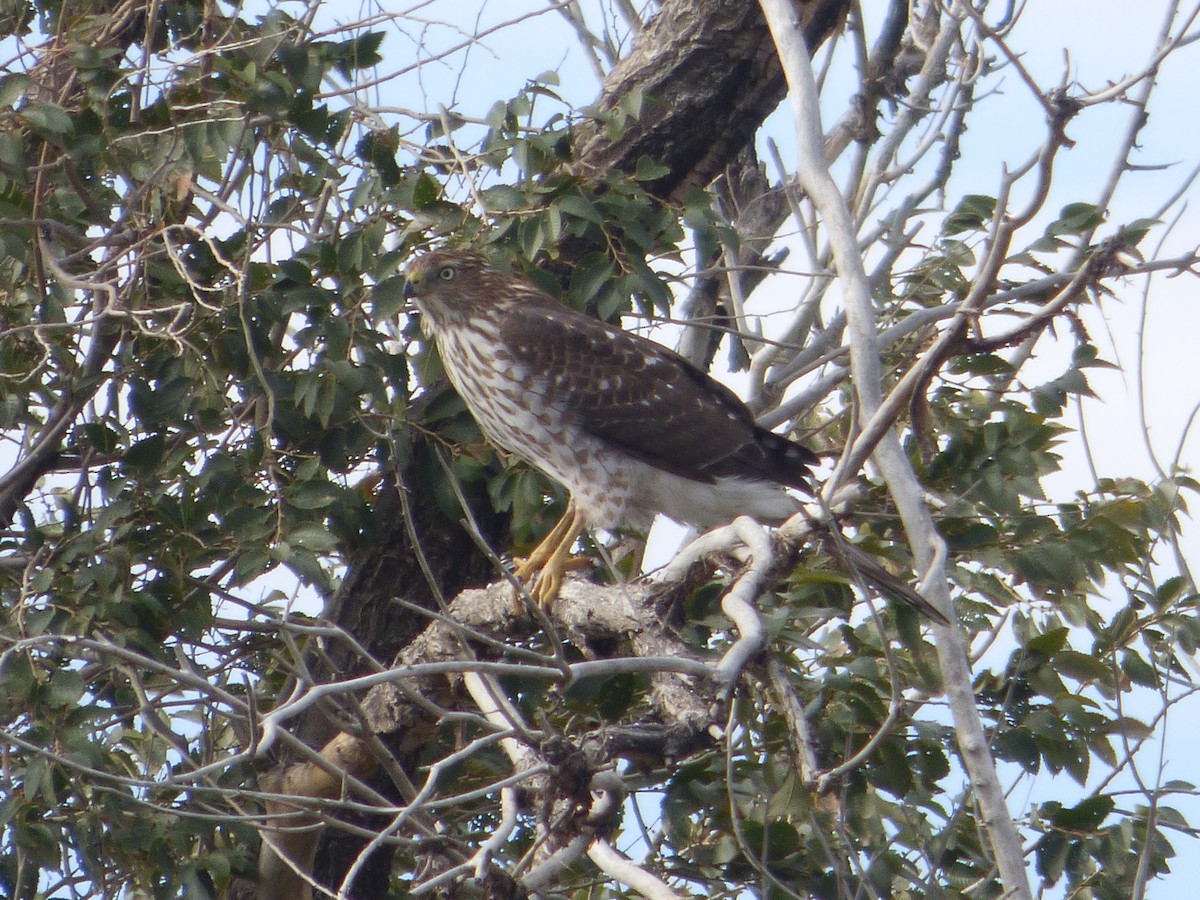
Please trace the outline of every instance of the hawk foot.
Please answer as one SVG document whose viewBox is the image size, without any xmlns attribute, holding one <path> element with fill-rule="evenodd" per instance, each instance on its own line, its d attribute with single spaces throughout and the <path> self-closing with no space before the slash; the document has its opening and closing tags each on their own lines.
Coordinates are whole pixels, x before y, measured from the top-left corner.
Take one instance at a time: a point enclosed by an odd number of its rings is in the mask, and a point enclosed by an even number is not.
<svg viewBox="0 0 1200 900">
<path fill-rule="evenodd" d="M 580 555 L 561 558 L 553 566 L 548 562 L 538 567 L 534 558 L 522 559 L 513 559 L 516 566 L 515 575 L 526 587 L 530 597 L 546 612 L 550 612 L 561 587 L 563 576 L 566 572 L 582 570 L 591 567 L 591 560 L 585 556 Z M 517 597 L 518 612 L 521 612 L 521 597 Z"/>
<path fill-rule="evenodd" d="M 570 551 L 585 527 L 585 521 L 572 500 L 568 502 L 567 510 L 543 540 L 533 551 L 528 558 L 519 564 L 516 570 L 516 576 L 529 587 L 530 594 L 538 605 L 549 612 L 561 586 L 562 576 L 571 563 Z"/>
</svg>

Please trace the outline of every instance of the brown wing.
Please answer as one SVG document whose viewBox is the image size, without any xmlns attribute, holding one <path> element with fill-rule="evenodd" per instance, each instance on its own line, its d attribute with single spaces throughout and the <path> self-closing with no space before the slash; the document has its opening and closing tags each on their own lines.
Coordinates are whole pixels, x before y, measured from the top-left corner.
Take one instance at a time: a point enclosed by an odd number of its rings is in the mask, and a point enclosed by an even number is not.
<svg viewBox="0 0 1200 900">
<path fill-rule="evenodd" d="M 590 434 L 659 469 L 702 482 L 733 475 L 777 482 L 808 491 L 809 467 L 818 459 L 805 447 L 756 426 L 748 409 L 733 392 L 663 346 L 576 312 L 522 284 L 518 301 L 509 307 L 501 326 L 501 337 L 517 359 L 545 378 L 549 401 L 574 414 L 578 423 Z"/>
</svg>

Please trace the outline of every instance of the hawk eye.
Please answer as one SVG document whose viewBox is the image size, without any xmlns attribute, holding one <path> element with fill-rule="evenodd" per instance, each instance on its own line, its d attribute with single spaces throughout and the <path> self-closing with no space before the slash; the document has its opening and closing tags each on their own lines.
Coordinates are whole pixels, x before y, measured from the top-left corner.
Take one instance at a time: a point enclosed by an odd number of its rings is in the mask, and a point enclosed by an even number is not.
<svg viewBox="0 0 1200 900">
<path fill-rule="evenodd" d="M 455 277 L 456 273 L 455 269 L 449 265 L 439 270 L 438 275 L 439 278 L 444 281 L 450 281 Z"/>
</svg>

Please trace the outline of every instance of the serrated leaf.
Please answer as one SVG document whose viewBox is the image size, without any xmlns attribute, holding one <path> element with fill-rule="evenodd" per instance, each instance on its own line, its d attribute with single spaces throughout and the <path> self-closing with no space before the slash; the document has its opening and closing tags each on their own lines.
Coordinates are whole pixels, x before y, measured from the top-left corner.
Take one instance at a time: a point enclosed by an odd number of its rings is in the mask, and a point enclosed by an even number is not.
<svg viewBox="0 0 1200 900">
<path fill-rule="evenodd" d="M 353 71 L 374 66 L 383 60 L 378 50 L 385 36 L 383 31 L 364 33 L 338 45 L 337 61 L 334 66 L 346 79 L 351 78 Z"/>
<path fill-rule="evenodd" d="M 963 197 L 956 208 L 945 219 L 942 230 L 944 234 L 951 235 L 982 228 L 993 216 L 996 204 L 996 199 L 985 195 L 970 194 Z"/>
<path fill-rule="evenodd" d="M 489 210 L 500 212 L 509 212 L 527 208 L 529 203 L 524 193 L 511 185 L 501 184 L 488 188 L 482 192 L 482 199 Z"/>
<path fill-rule="evenodd" d="M 315 524 L 303 524 L 287 530 L 287 540 L 299 547 L 315 552 L 328 552 L 336 548 L 337 544 L 336 538 L 323 526 Z"/>
<path fill-rule="evenodd" d="M 74 706 L 83 695 L 85 686 L 81 675 L 76 670 L 60 669 L 51 676 L 48 687 L 47 701 L 51 706 L 62 708 Z"/>
<path fill-rule="evenodd" d="M 1030 650 L 1037 651 L 1052 656 L 1064 647 L 1070 632 L 1065 628 L 1056 628 L 1028 640 L 1025 646 Z"/>
<path fill-rule="evenodd" d="M 293 546 L 283 562 L 287 568 L 299 577 L 303 582 L 319 586 L 323 589 L 327 587 L 329 579 L 325 570 L 315 552 L 307 548 L 299 546 Z"/>
<path fill-rule="evenodd" d="M 266 571 L 271 565 L 271 560 L 266 551 L 256 548 L 245 551 L 238 556 L 235 567 L 239 583 L 244 584 L 252 580 Z"/>
<path fill-rule="evenodd" d="M 1064 835 L 1058 833 L 1046 834 L 1036 845 L 1036 869 L 1039 875 L 1050 885 L 1054 885 L 1062 876 L 1071 844 Z"/>
<path fill-rule="evenodd" d="M 392 318 L 409 303 L 404 294 L 407 279 L 402 275 L 397 275 L 385 279 L 377 283 L 371 290 L 371 297 L 372 309 L 376 320 L 380 321 Z"/>
<path fill-rule="evenodd" d="M 1048 817 L 1055 827 L 1074 832 L 1091 831 L 1099 827 L 1116 805 L 1112 797 L 1105 795 L 1100 795 L 1086 799 L 1073 807 L 1060 808 Z"/>
<path fill-rule="evenodd" d="M 1081 682 L 1110 682 L 1112 678 L 1112 672 L 1110 668 L 1105 662 L 1090 655 L 1067 649 L 1055 654 L 1053 658 L 1053 664 L 1056 670 L 1062 674 Z"/>
<path fill-rule="evenodd" d="M 1062 234 L 1081 234 L 1094 228 L 1103 222 L 1103 217 L 1094 204 L 1077 202 L 1064 206 L 1060 213 L 1059 218 L 1050 224 L 1046 230 L 1047 236 Z"/>
<path fill-rule="evenodd" d="M 342 497 L 343 489 L 336 485 L 326 481 L 307 481 L 296 486 L 288 495 L 288 502 L 293 506 L 299 509 L 314 509 L 323 508 L 330 505 Z"/>
<path fill-rule="evenodd" d="M 424 209 L 435 203 L 440 198 L 440 186 L 437 180 L 427 173 L 422 172 L 418 177 L 413 189 L 413 204 L 415 209 Z"/>
<path fill-rule="evenodd" d="M 581 309 L 604 288 L 613 277 L 613 262 L 607 255 L 601 252 L 592 252 L 584 256 L 575 267 L 572 273 L 568 295 L 572 306 Z"/>
<path fill-rule="evenodd" d="M 165 451 L 165 436 L 158 432 L 133 444 L 122 456 L 122 463 L 126 468 L 140 472 L 148 472 L 154 469 L 162 459 Z"/>
<path fill-rule="evenodd" d="M 56 104 L 46 101 L 39 101 L 30 104 L 20 111 L 20 115 L 28 124 L 36 130 L 53 135 L 64 135 L 70 133 L 73 129 L 73 123 L 68 113 L 61 107 Z"/>
<path fill-rule="evenodd" d="M 14 105 L 24 96 L 29 84 L 29 77 L 22 73 L 17 72 L 0 77 L 0 106 L 8 107 Z"/>
<path fill-rule="evenodd" d="M 1115 769 L 1119 764 L 1118 757 L 1111 740 L 1107 737 L 1102 735 L 1092 735 L 1089 740 L 1088 744 L 1091 750 L 1097 757 L 1111 768 Z"/>
<path fill-rule="evenodd" d="M 586 197 L 576 194 L 566 194 L 554 200 L 554 204 L 565 214 L 600 225 L 604 223 L 603 217 Z"/>
<path fill-rule="evenodd" d="M 633 174 L 633 178 L 638 181 L 653 181 L 664 177 L 670 173 L 670 169 L 647 156 L 641 156 L 638 160 Z"/>
</svg>

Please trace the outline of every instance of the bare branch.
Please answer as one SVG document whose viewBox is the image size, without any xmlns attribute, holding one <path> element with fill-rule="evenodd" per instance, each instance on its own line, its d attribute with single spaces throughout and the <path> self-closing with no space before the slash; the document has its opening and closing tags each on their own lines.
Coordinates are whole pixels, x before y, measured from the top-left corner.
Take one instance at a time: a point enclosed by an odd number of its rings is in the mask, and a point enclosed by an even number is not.
<svg viewBox="0 0 1200 900">
<path fill-rule="evenodd" d="M 824 217 L 846 299 L 848 327 L 851 333 L 851 360 L 857 398 L 864 415 L 873 415 L 880 405 L 880 369 L 869 286 L 859 253 L 849 209 L 828 172 L 819 127 L 821 113 L 804 40 L 793 24 L 785 4 L 774 0 L 761 0 L 788 79 L 799 154 L 799 179 Z M 1005 887 L 1014 897 L 1032 900 L 1020 838 L 1007 807 L 974 701 L 965 647 L 957 628 L 951 626 L 938 629 L 937 648 L 962 755 L 984 813 L 984 823 Z M 942 542 L 923 502 L 921 488 L 893 432 L 886 433 L 873 455 L 899 508 L 914 556 L 926 574 L 930 597 L 940 610 L 950 609 L 945 569 L 935 568 L 935 548 Z"/>
</svg>

